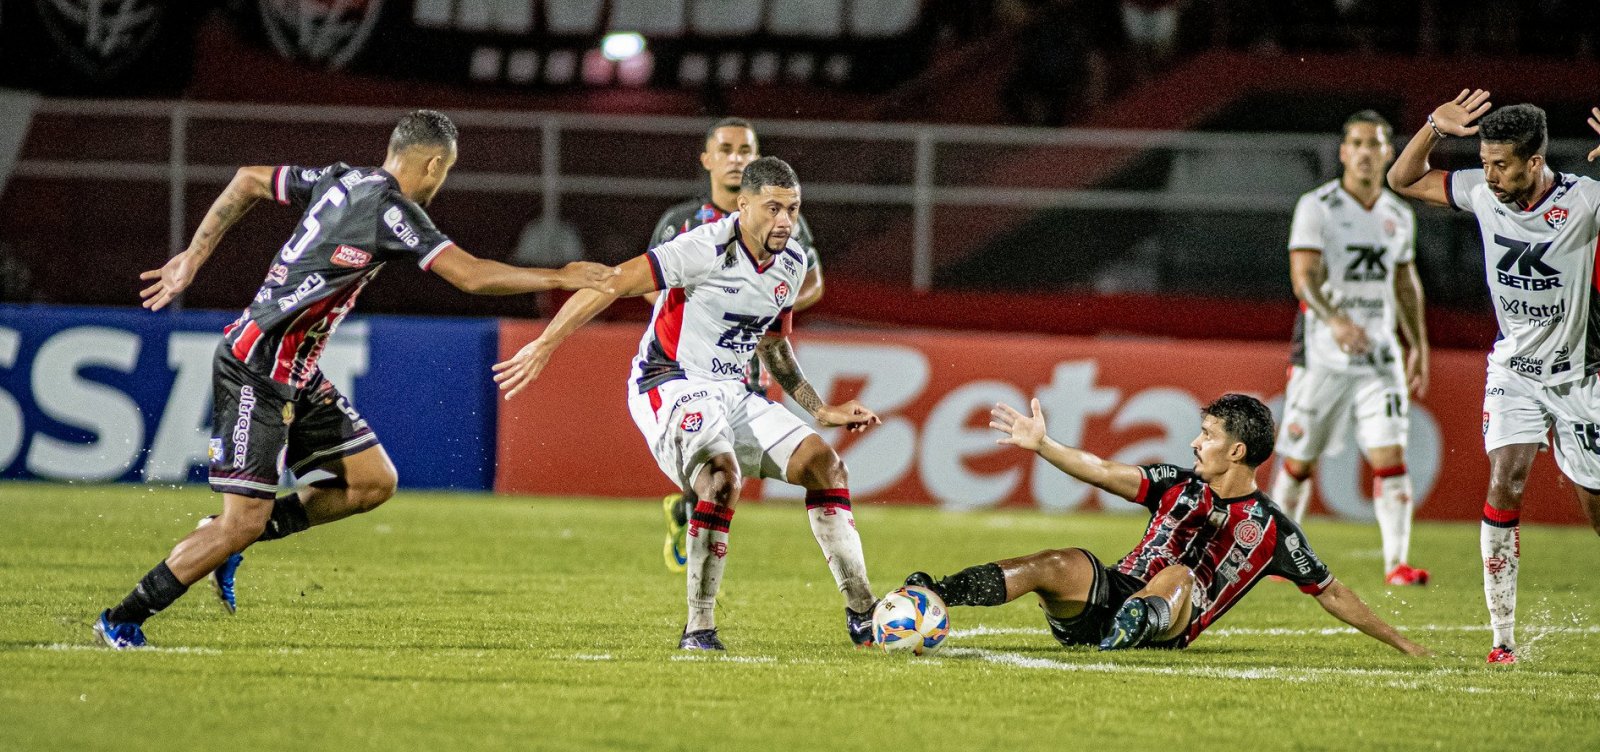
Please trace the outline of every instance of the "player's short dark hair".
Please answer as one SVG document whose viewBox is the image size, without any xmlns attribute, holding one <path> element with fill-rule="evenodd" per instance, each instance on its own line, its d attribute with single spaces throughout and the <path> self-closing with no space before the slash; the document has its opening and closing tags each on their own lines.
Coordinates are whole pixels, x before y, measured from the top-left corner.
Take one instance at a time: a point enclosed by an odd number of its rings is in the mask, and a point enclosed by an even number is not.
<svg viewBox="0 0 1600 752">
<path fill-rule="evenodd" d="M 1258 467 L 1270 457 L 1273 451 L 1275 428 L 1270 409 L 1258 399 L 1244 394 L 1228 393 L 1218 398 L 1203 408 L 1202 413 L 1218 419 L 1227 433 L 1245 445 L 1246 451 L 1244 463 L 1253 468 Z"/>
<path fill-rule="evenodd" d="M 1387 139 L 1392 140 L 1393 136 L 1393 125 L 1377 111 L 1371 109 L 1367 109 L 1355 113 L 1347 118 L 1342 127 L 1342 136 L 1347 137 L 1352 126 L 1359 124 L 1371 124 L 1383 131 Z"/>
<path fill-rule="evenodd" d="M 717 130 L 727 127 L 734 127 L 748 129 L 754 134 L 754 125 L 746 119 L 735 117 L 724 117 L 713 123 L 706 131 L 703 139 L 703 143 L 709 143 L 714 136 Z"/>
<path fill-rule="evenodd" d="M 425 145 L 449 148 L 457 141 L 458 131 L 454 123 L 445 115 L 437 111 L 425 109 L 419 109 L 402 116 L 392 132 L 388 147 L 391 152 L 398 152 L 413 146 Z"/>
<path fill-rule="evenodd" d="M 782 188 L 797 188 L 799 184 L 797 174 L 789 164 L 776 157 L 763 157 L 750 162 L 744 169 L 741 181 L 740 193 L 753 196 L 759 193 L 764 187 L 771 186 Z"/>
<path fill-rule="evenodd" d="M 1519 104 L 1500 108 L 1490 113 L 1481 120 L 1479 134 L 1481 141 L 1493 143 L 1510 143 L 1514 154 L 1524 160 L 1545 152 L 1548 139 L 1546 112 L 1533 104 Z"/>
</svg>

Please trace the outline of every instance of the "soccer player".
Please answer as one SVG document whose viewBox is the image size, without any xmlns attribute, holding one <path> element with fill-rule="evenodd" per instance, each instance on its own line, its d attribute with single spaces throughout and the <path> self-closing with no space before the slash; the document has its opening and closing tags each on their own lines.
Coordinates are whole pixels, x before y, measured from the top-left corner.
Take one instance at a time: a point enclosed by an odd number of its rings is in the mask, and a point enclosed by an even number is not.
<svg viewBox="0 0 1600 752">
<path fill-rule="evenodd" d="M 1200 432 L 1191 444 L 1195 459 L 1192 470 L 1165 463 L 1131 467 L 1050 440 L 1038 399 L 1032 401 L 1030 416 L 1001 403 L 991 412 L 991 427 L 1007 435 L 997 441 L 1032 451 L 1073 477 L 1148 508 L 1152 516 L 1140 543 L 1113 567 L 1103 566 L 1091 552 L 1078 548 L 1052 550 L 970 567 L 937 581 L 923 571 L 911 574 L 905 583 L 932 588 L 951 606 L 996 606 L 1036 592 L 1054 637 L 1065 646 L 1096 645 L 1103 651 L 1138 647 L 1185 648 L 1268 574 L 1289 578 L 1338 619 L 1408 655 L 1430 655 L 1428 649 L 1407 639 L 1371 611 L 1352 590 L 1335 578 L 1312 550 L 1299 527 L 1255 487 L 1255 470 L 1272 454 L 1273 424 L 1269 409 L 1253 397 L 1228 393 L 1203 408 Z"/>
<path fill-rule="evenodd" d="M 1490 465 L 1490 481 L 1479 534 L 1493 646 L 1486 660 L 1493 664 L 1514 664 L 1516 587 L 1520 544 L 1519 523 L 1524 485 L 1533 459 L 1553 431 L 1554 454 L 1560 470 L 1573 482 L 1578 500 L 1595 529 L 1600 532 L 1600 362 L 1600 321 L 1596 321 L 1596 247 L 1600 234 L 1600 184 L 1590 178 L 1553 171 L 1546 162 L 1547 120 L 1542 109 L 1525 103 L 1492 111 L 1487 90 L 1462 91 L 1455 99 L 1436 108 L 1388 172 L 1389 185 L 1405 196 L 1475 214 L 1482 234 L 1486 277 L 1501 333 L 1488 356 L 1482 430 Z M 1440 139 L 1478 135 L 1482 168 L 1447 171 L 1430 168 L 1428 155 Z M 1587 122 L 1600 134 L 1600 107 Z M 1598 147 L 1587 155 L 1590 162 L 1600 156 Z"/>
<path fill-rule="evenodd" d="M 652 247 L 670 241 L 679 234 L 722 219 L 736 211 L 744 167 L 760 156 L 759 141 L 752 124 L 742 118 L 724 118 L 712 124 L 705 134 L 700 163 L 709 176 L 710 193 L 671 207 L 659 219 L 652 236 Z M 683 572 L 687 561 L 686 540 L 687 523 L 695 502 L 691 493 L 673 493 L 662 500 L 668 530 L 663 546 L 664 560 L 669 571 Z M 809 226 L 802 217 L 797 216 L 793 235 L 806 257 L 808 268 L 793 306 L 796 312 L 803 311 L 820 301 L 823 293 L 822 271 Z M 746 382 L 751 391 L 764 395 L 768 393 L 768 386 L 762 375 L 759 359 L 751 360 Z M 652 292 L 643 296 L 652 306 L 658 293 Z"/>
<path fill-rule="evenodd" d="M 190 285 L 230 227 L 263 198 L 300 209 L 304 219 L 274 259 L 251 305 L 228 327 L 215 355 L 213 378 L 214 407 L 209 476 L 212 489 L 223 494 L 223 512 L 185 537 L 121 603 L 101 613 L 93 629 L 113 649 L 145 646 L 142 623 L 171 604 L 199 579 L 210 575 L 226 608 L 234 610 L 233 577 L 244 549 L 256 541 L 277 539 L 377 507 L 394 494 L 397 473 L 372 428 L 318 368 L 317 360 L 336 326 L 352 309 L 360 292 L 389 261 L 413 261 L 470 294 L 503 295 L 554 289 L 608 289 L 617 271 L 599 264 L 571 263 L 559 271 L 520 268 L 470 256 L 437 230 L 423 208 L 438 193 L 457 157 L 457 130 L 447 116 L 422 109 L 403 116 L 391 134 L 383 167 L 354 168 L 340 162 L 323 168 L 249 166 L 240 168 L 201 222 L 187 250 L 140 278 L 154 282 L 141 292 L 144 307 L 159 311 Z M 300 476 L 318 468 L 333 475 L 298 492 L 274 498 L 284 468 Z"/>
<path fill-rule="evenodd" d="M 762 359 L 775 381 L 822 426 L 842 426 L 859 433 L 880 419 L 855 399 L 840 405 L 827 405 L 803 376 L 788 339 L 793 306 L 808 264 L 793 235 L 800 211 L 801 191 L 796 173 L 782 160 L 763 156 L 744 168 L 736 213 L 683 234 L 623 264 L 613 293 L 586 291 L 573 295 L 539 337 L 495 368 L 495 380 L 511 399 L 537 377 L 562 341 L 618 297 L 661 291 L 633 364 L 628 387 L 629 411 L 664 474 L 697 501 L 688 526 L 687 587 L 688 619 L 678 647 L 689 650 L 722 650 L 713 611 L 728 552 L 729 530 L 744 476 L 778 478 L 807 488 L 806 505 L 811 527 L 846 603 L 846 627 L 856 645 L 870 645 L 872 596 L 853 516 L 845 464 L 823 439 L 784 407 L 744 387 L 752 351 Z"/>
<path fill-rule="evenodd" d="M 1423 315 L 1423 293 L 1414 262 L 1415 219 L 1408 204 L 1384 188 L 1384 172 L 1393 158 L 1392 127 L 1380 114 L 1366 109 L 1345 121 L 1339 152 L 1343 175 L 1303 195 L 1296 204 L 1289 242 L 1293 288 L 1302 305 L 1294 332 L 1291 369 L 1276 451 L 1284 458 L 1271 494 L 1300 524 L 1303 520 L 1316 461 L 1354 417 L 1357 441 L 1374 473 L 1373 503 L 1383 545 L 1385 582 L 1390 585 L 1426 585 L 1430 574 L 1407 563 L 1413 509 L 1412 490 L 1404 455 L 1408 426 L 1409 394 L 1424 396 L 1428 378 L 1428 352 Z M 1396 336 L 1397 320 L 1409 346 L 1403 354 Z"/>
</svg>

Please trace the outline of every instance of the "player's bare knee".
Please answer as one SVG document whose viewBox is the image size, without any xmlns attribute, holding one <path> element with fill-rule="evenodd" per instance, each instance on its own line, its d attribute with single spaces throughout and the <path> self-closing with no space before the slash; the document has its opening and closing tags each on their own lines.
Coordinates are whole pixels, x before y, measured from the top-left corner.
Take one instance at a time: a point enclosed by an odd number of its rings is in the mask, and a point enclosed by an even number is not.
<svg viewBox="0 0 1600 752">
<path fill-rule="evenodd" d="M 361 513 L 371 511 L 392 498 L 396 491 L 398 480 L 394 473 L 373 473 L 347 478 L 347 499 L 356 512 Z"/>
<path fill-rule="evenodd" d="M 813 453 L 807 465 L 808 474 L 817 488 L 848 488 L 848 471 L 843 461 L 831 447 L 823 444 L 820 451 Z"/>
<path fill-rule="evenodd" d="M 1520 509 L 1526 480 L 1526 473 L 1519 476 L 1510 473 L 1492 472 L 1487 492 L 1487 500 L 1495 509 L 1510 510 Z"/>
<path fill-rule="evenodd" d="M 741 475 L 737 462 L 732 455 L 720 455 L 710 459 L 703 465 L 696 478 L 694 492 L 699 499 L 709 501 L 718 506 L 727 507 L 733 506 L 737 499 L 737 493 L 742 481 Z"/>
<path fill-rule="evenodd" d="M 245 509 L 235 508 L 225 509 L 224 513 L 213 523 L 224 535 L 234 551 L 242 550 L 261 536 L 265 530 L 271 516 L 272 503 L 264 502 Z"/>
</svg>

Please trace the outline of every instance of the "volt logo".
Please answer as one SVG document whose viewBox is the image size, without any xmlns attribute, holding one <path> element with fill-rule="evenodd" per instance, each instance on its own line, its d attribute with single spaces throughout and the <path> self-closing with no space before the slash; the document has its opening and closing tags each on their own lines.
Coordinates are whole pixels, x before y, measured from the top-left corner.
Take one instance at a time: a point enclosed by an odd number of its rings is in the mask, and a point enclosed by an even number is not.
<svg viewBox="0 0 1600 752">
<path fill-rule="evenodd" d="M 1388 278 L 1388 268 L 1384 261 L 1387 248 L 1383 247 L 1361 246 L 1347 246 L 1347 251 L 1354 255 L 1345 272 L 1345 280 L 1350 282 L 1373 281 L 1382 281 Z"/>
<path fill-rule="evenodd" d="M 1541 260 L 1552 244 L 1550 241 L 1535 244 L 1496 235 L 1493 242 L 1507 250 L 1496 265 L 1499 283 L 1508 287 L 1538 291 L 1560 287 L 1559 271 Z"/>
</svg>

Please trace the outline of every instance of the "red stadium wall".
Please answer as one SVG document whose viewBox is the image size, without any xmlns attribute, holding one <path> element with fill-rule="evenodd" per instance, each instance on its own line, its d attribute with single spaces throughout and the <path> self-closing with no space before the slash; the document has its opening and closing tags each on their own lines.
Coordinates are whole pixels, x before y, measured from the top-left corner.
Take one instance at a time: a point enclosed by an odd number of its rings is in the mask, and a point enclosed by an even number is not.
<svg viewBox="0 0 1600 752">
<path fill-rule="evenodd" d="M 1019 405 L 1036 396 L 1045 406 L 1052 437 L 1122 462 L 1187 462 L 1201 404 L 1224 391 L 1241 391 L 1281 402 L 1288 347 L 1274 344 L 1104 339 L 892 331 L 873 333 L 812 331 L 796 335 L 796 349 L 811 381 L 828 400 L 858 397 L 882 415 L 885 424 L 862 435 L 826 434 L 850 466 L 855 498 L 881 502 L 936 504 L 955 509 L 1033 506 L 1048 510 L 1140 511 L 1076 482 L 1019 450 L 995 445 L 986 421 L 989 407 L 997 400 Z M 642 327 L 631 324 L 596 324 L 575 334 L 556 355 L 541 379 L 513 402 L 500 402 L 498 492 L 647 497 L 673 490 L 649 456 L 625 409 L 625 382 Z M 1419 518 L 1471 521 L 1480 515 L 1488 477 L 1481 442 L 1482 353 L 1467 351 L 1435 351 L 1432 389 L 1416 410 L 1408 459 L 1420 499 Z M 1370 519 L 1369 475 L 1349 450 L 1322 463 L 1312 510 L 1352 519 Z M 1551 523 L 1583 523 L 1571 489 L 1550 460 L 1540 459 L 1529 482 L 1524 520 Z M 509 320 L 501 327 L 501 354 L 506 357 L 539 333 L 541 324 Z M 746 498 L 794 498 L 796 492 L 783 484 L 767 483 L 765 489 L 747 485 Z"/>
</svg>

